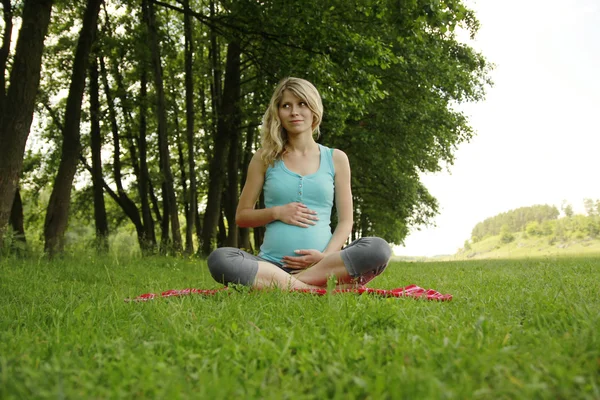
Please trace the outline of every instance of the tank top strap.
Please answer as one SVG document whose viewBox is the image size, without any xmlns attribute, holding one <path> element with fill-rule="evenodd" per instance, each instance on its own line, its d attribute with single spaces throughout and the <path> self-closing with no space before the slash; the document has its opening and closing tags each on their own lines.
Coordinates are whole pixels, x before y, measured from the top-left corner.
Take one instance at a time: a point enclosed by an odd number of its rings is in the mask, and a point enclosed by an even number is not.
<svg viewBox="0 0 600 400">
<path fill-rule="evenodd" d="M 324 161 L 325 161 L 332 176 L 335 176 L 335 170 L 333 160 L 333 155 L 334 149 L 319 144 L 323 157 Z"/>
</svg>

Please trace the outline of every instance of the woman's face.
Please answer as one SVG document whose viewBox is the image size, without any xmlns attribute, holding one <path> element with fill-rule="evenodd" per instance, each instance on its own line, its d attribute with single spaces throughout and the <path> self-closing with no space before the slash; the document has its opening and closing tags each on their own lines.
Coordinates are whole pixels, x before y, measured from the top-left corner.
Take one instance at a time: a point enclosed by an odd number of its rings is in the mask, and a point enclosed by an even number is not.
<svg viewBox="0 0 600 400">
<path fill-rule="evenodd" d="M 298 97 L 289 90 L 285 90 L 279 104 L 278 113 L 281 123 L 287 133 L 292 135 L 305 133 L 312 134 L 313 114 L 306 102 Z"/>
</svg>

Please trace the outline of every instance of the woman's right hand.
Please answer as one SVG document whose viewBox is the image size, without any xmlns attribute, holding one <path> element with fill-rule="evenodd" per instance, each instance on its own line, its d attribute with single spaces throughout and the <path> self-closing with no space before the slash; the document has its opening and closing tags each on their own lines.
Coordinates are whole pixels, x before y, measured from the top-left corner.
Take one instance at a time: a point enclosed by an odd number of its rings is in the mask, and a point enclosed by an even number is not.
<svg viewBox="0 0 600 400">
<path fill-rule="evenodd" d="M 312 225 L 315 225 L 318 219 L 316 211 L 308 209 L 307 205 L 297 202 L 293 202 L 284 205 L 274 207 L 275 214 L 275 218 L 287 224 L 307 228 Z"/>
</svg>

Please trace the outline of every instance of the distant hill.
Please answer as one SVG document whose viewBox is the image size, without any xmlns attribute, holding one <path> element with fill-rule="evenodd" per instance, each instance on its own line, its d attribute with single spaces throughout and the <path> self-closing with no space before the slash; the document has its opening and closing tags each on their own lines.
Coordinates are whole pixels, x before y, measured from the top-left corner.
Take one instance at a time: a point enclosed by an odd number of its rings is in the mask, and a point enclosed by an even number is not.
<svg viewBox="0 0 600 400">
<path fill-rule="evenodd" d="M 600 254 L 600 200 L 585 199 L 584 204 L 587 215 L 574 214 L 573 209 L 569 204 L 563 203 L 561 209 L 563 216 L 559 218 L 560 213 L 555 206 L 543 205 L 537 205 L 529 207 L 523 207 L 493 216 L 477 224 L 473 229 L 470 240 L 465 241 L 464 246 L 452 259 L 531 257 L 539 256 L 558 255 Z"/>
<path fill-rule="evenodd" d="M 469 249 L 464 248 L 449 258 L 454 260 L 461 259 L 513 258 L 557 256 L 568 255 L 587 255 L 596 254 L 600 255 L 600 239 L 588 237 L 578 238 L 568 238 L 564 240 L 557 240 L 552 237 L 531 236 L 523 233 L 515 233 L 514 238 L 511 242 L 505 243 L 500 235 L 488 237 L 476 243 L 470 244 Z"/>
</svg>

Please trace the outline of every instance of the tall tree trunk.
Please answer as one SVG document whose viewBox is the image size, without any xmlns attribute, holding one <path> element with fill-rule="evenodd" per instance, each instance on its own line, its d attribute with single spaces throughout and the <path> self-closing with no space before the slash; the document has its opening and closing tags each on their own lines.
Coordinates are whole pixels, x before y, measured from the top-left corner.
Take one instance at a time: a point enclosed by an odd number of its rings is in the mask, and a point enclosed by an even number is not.
<svg viewBox="0 0 600 400">
<path fill-rule="evenodd" d="M 67 226 L 71 189 L 80 154 L 80 130 L 81 106 L 85 87 L 86 73 L 89 67 L 90 58 L 89 56 L 95 35 L 98 15 L 102 0 L 88 0 L 73 62 L 73 68 L 65 115 L 63 135 L 63 141 L 60 164 L 54 183 L 47 210 L 44 227 L 45 245 L 45 250 L 50 257 L 56 252 L 62 251 L 64 244 L 64 234 Z"/>
<path fill-rule="evenodd" d="M 230 247 L 238 247 L 238 243 L 239 229 L 235 221 L 236 211 L 239 194 L 239 169 L 240 139 L 239 130 L 241 110 L 238 108 L 231 117 L 237 116 L 235 123 L 230 132 L 230 144 L 227 171 L 227 188 L 226 186 L 227 195 L 224 200 L 224 210 L 228 223 L 228 234 L 225 246 Z M 239 106 L 239 99 L 237 103 Z"/>
<path fill-rule="evenodd" d="M 120 143 L 124 142 L 128 149 L 132 169 L 137 182 L 140 183 L 142 173 L 137 154 L 137 149 L 133 132 L 133 120 L 131 103 L 127 96 L 127 90 L 123 81 L 123 77 L 118 65 L 122 65 L 124 49 L 119 48 L 120 58 L 113 53 L 109 53 L 111 70 L 111 74 L 116 84 L 115 96 L 119 99 L 119 103 L 124 119 L 124 125 L 125 135 L 119 134 L 119 129 L 116 118 L 116 109 L 110 90 L 108 82 L 108 75 L 103 61 L 102 64 L 102 76 L 109 107 L 109 114 L 111 118 L 111 124 L 114 135 L 119 138 L 115 148 L 120 148 Z M 138 241 L 143 254 L 147 254 L 152 253 L 156 245 L 155 237 L 153 231 L 153 221 L 138 217 L 140 212 L 138 208 L 122 188 L 121 180 L 119 177 L 119 196 L 123 199 L 122 203 L 126 204 L 129 211 L 134 219 L 130 218 L 136 227 L 138 235 Z M 104 6 L 106 33 L 111 39 L 113 31 L 110 20 L 110 15 Z M 115 158 L 115 165 L 118 166 L 118 175 L 121 176 L 120 167 L 121 162 L 119 158 Z M 141 199 L 147 201 L 147 194 L 139 193 Z M 115 152 L 115 157 L 120 156 L 120 150 Z M 146 90 L 145 86 L 142 90 Z M 146 226 L 150 223 L 150 227 Z"/>
<path fill-rule="evenodd" d="M 117 118 L 116 110 L 114 101 L 108 81 L 108 75 L 103 58 L 100 56 L 100 66 L 103 85 L 108 107 L 108 111 L 113 139 L 113 174 L 119 200 L 119 204 L 126 215 L 135 226 L 139 244 L 141 251 L 145 253 L 147 249 L 145 247 L 147 244 L 145 238 L 145 232 L 137 205 L 133 202 L 124 189 L 122 182 L 122 175 L 120 153 L 121 138 Z"/>
<path fill-rule="evenodd" d="M 225 220 L 222 208 L 219 212 L 218 228 L 217 237 L 217 245 L 218 247 L 222 247 L 224 246 L 227 239 L 227 229 L 225 224 Z"/>
<path fill-rule="evenodd" d="M 94 209 L 94 215 L 96 234 L 97 247 L 100 252 L 108 252 L 108 237 L 109 231 L 104 196 L 104 192 L 102 182 L 103 178 L 102 171 L 101 150 L 102 144 L 100 124 L 99 78 L 97 60 L 94 58 L 90 67 L 90 81 L 89 85 L 90 97 L 90 122 L 91 154 L 92 164 L 91 168 L 93 187 Z"/>
<path fill-rule="evenodd" d="M 193 245 L 193 231 L 196 225 L 197 208 L 197 189 L 195 164 L 194 127 L 195 112 L 193 99 L 194 95 L 193 74 L 192 68 L 193 60 L 193 42 L 192 33 L 193 29 L 192 20 L 187 12 L 184 17 L 185 53 L 185 77 L 186 99 L 186 132 L 188 156 L 188 162 L 190 186 L 189 191 L 189 208 L 186 217 L 186 254 L 193 254 L 194 250 Z M 189 12 L 189 0 L 184 0 L 184 9 Z"/>
<path fill-rule="evenodd" d="M 189 209 L 189 205 L 186 170 L 186 166 L 181 135 L 180 131 L 178 105 L 173 103 L 174 107 L 172 109 L 173 114 L 175 142 L 177 150 L 181 184 L 184 209 L 184 214 L 186 217 L 186 222 Z M 174 94 L 176 90 L 175 89 L 174 84 L 171 89 Z M 175 76 L 171 76 L 171 83 L 175 80 Z M 188 230 L 186 226 L 186 236 Z M 186 249 L 188 243 L 186 240 Z"/>
<path fill-rule="evenodd" d="M 209 54 L 211 66 L 212 76 L 213 79 L 211 83 L 212 121 L 212 129 L 210 130 L 215 136 L 217 129 L 217 123 L 221 105 L 222 97 L 222 79 L 221 62 L 220 49 L 217 38 L 217 34 L 212 27 L 210 30 L 210 45 L 211 45 Z M 210 15 L 211 19 L 215 17 L 215 8 L 214 1 L 210 0 Z"/>
<path fill-rule="evenodd" d="M 240 169 L 241 179 L 240 178 L 241 185 L 244 185 L 247 177 L 247 170 L 251 159 L 253 155 L 252 149 L 255 138 L 256 126 L 254 125 L 250 125 L 247 130 L 246 135 L 246 140 L 244 149 L 243 154 L 243 158 Z M 239 228 L 239 247 L 248 250 L 252 252 L 253 249 L 250 240 L 250 228 Z"/>
<path fill-rule="evenodd" d="M 50 19 L 52 4 L 52 0 L 26 0 L 23 7 L 22 23 L 15 50 L 9 81 L 9 87 L 0 110 L 0 167 L 0 246 L 2 246 L 4 233 L 9 221 L 12 205 L 22 170 L 25 147 L 33 116 L 36 95 L 39 85 L 44 39 L 46 35 Z M 0 73 L 4 75 L 4 68 Z M 6 35 L 4 41 L 8 40 Z"/>
<path fill-rule="evenodd" d="M 186 217 L 186 233 L 185 254 L 193 254 L 193 240 L 190 229 L 188 229 L 187 225 L 189 225 L 188 218 L 190 209 L 189 204 L 189 194 L 187 186 L 186 166 L 181 135 L 180 135 L 177 112 L 175 109 L 174 113 L 174 117 L 177 125 L 175 129 L 178 154 L 179 167 L 181 178 L 181 183 L 184 206 L 184 212 Z"/>
<path fill-rule="evenodd" d="M 3 110 L 6 93 L 6 86 L 5 75 L 6 67 L 10 50 L 10 46 L 12 38 L 12 8 L 10 0 L 2 0 L 3 8 L 3 15 L 4 27 L 2 44 L 0 47 L 0 112 Z"/>
<path fill-rule="evenodd" d="M 235 111 L 239 108 L 240 96 L 240 61 L 241 49 L 239 41 L 235 40 L 228 44 L 225 81 L 221 111 L 218 115 L 217 132 L 215 139 L 213 156 L 210 161 L 209 170 L 209 185 L 206 212 L 204 216 L 202 248 L 203 255 L 208 255 L 212 250 L 214 237 L 220 214 L 221 200 L 224 182 L 228 151 L 232 135 L 239 127 L 240 113 Z"/>
<path fill-rule="evenodd" d="M 178 208 L 173 183 L 173 177 L 170 165 L 170 157 L 168 143 L 166 106 L 160 51 L 153 4 L 147 0 L 142 0 L 143 7 L 149 34 L 149 38 L 157 97 L 157 107 L 159 151 L 159 155 L 161 170 L 163 177 L 163 202 L 166 202 L 165 210 L 168 211 L 168 217 L 170 221 L 173 251 L 182 252 L 182 244 L 178 214 Z"/>
<path fill-rule="evenodd" d="M 145 232 L 144 237 L 147 242 L 147 249 L 156 249 L 156 237 L 154 229 L 154 221 L 152 218 L 149 198 L 151 189 L 150 186 L 150 180 L 147 162 L 147 144 L 146 140 L 147 128 L 147 122 L 146 118 L 147 112 L 147 74 L 145 66 L 142 66 L 142 71 L 140 83 L 141 85 L 139 101 L 139 114 L 140 118 L 139 127 L 139 134 L 138 138 L 139 148 L 140 173 L 138 183 L 138 189 L 141 200 L 142 218 Z"/>
<path fill-rule="evenodd" d="M 261 227 L 257 227 L 253 228 L 255 247 L 255 249 L 260 249 L 261 246 L 264 238 L 265 228 L 264 226 L 259 226 Z M 261 192 L 261 194 L 259 197 L 259 203 L 258 208 L 265 208 L 264 197 L 264 192 Z"/>
<path fill-rule="evenodd" d="M 14 232 L 16 240 L 24 244 L 26 243 L 26 238 L 24 228 L 24 224 L 23 207 L 19 189 L 17 188 L 11 211 L 10 220 L 10 224 Z"/>
</svg>

